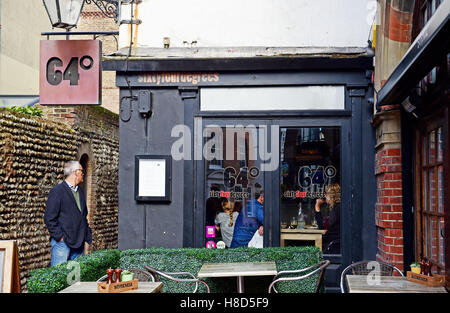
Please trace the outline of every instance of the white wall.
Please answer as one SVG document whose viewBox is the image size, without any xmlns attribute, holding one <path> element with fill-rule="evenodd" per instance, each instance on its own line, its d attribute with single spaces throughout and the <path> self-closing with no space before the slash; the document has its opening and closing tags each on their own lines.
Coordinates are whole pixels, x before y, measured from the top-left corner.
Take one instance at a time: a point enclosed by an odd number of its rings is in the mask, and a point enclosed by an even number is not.
<svg viewBox="0 0 450 313">
<path fill-rule="evenodd" d="M 46 37 L 41 36 L 41 32 L 46 32 L 53 31 L 42 1 L 34 0 L 0 0 L 1 9 L 0 11 L 1 17 L 0 66 L 0 95 L 39 95 L 39 43 L 41 39 L 46 39 Z"/>
<path fill-rule="evenodd" d="M 137 27 L 133 25 L 136 46 L 144 47 L 163 48 L 163 37 L 170 37 L 170 47 L 185 47 L 184 41 L 190 42 L 197 41 L 196 47 L 334 47 L 366 47 L 371 23 L 370 15 L 374 13 L 372 0 L 212 0 L 145 0 L 135 8 L 135 18 L 141 19 L 143 23 Z M 129 46 L 129 25 L 121 25 L 120 48 Z M 122 9 L 123 14 L 122 19 L 129 19 L 129 6 L 124 5 Z"/>
</svg>

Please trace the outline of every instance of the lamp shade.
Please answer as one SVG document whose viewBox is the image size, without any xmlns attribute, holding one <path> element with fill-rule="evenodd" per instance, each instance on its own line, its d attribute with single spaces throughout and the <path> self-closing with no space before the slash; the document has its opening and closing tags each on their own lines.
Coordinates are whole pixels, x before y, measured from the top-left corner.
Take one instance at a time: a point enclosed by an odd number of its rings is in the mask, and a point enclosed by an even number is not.
<svg viewBox="0 0 450 313">
<path fill-rule="evenodd" d="M 43 0 L 44 5 L 49 16 L 51 23 L 53 27 L 64 28 L 68 29 L 76 26 L 84 4 L 84 0 Z"/>
</svg>

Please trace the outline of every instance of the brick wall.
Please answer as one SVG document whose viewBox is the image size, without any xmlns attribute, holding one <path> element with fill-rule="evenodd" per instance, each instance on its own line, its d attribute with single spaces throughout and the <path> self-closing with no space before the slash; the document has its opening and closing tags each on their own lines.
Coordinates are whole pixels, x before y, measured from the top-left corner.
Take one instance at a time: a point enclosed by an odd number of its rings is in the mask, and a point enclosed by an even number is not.
<svg viewBox="0 0 450 313">
<path fill-rule="evenodd" d="M 29 116 L 4 109 L 0 109 L 0 240 L 16 240 L 18 246 L 20 278 L 23 292 L 26 290 L 26 280 L 30 270 L 50 266 L 51 249 L 48 231 L 44 223 L 44 212 L 48 194 L 51 188 L 63 180 L 63 166 L 66 161 L 76 158 L 76 148 L 79 143 L 79 138 L 68 126 L 61 123 L 56 123 L 42 118 Z"/>
<path fill-rule="evenodd" d="M 375 168 L 375 172 L 377 179 L 377 188 L 376 221 L 378 240 L 378 249 L 377 258 L 381 261 L 389 263 L 403 269 L 403 245 L 402 186 L 401 161 L 401 156 L 400 149 L 381 149 L 376 153 Z"/>
<path fill-rule="evenodd" d="M 400 115 L 398 104 L 397 106 L 392 106 L 377 114 L 374 119 L 374 126 L 376 127 L 377 141 L 375 163 L 375 172 L 377 183 L 377 200 L 375 210 L 375 221 L 377 229 L 377 239 L 378 243 L 377 260 L 395 265 L 402 270 L 404 269 L 403 220 L 403 209 L 402 202 L 403 198 L 402 185 L 402 169 Z"/>
<path fill-rule="evenodd" d="M 119 138 L 118 129 L 119 121 L 117 115 L 99 106 L 78 106 L 72 107 L 53 106 L 49 107 L 43 107 L 44 115 L 50 119 L 60 121 L 69 125 L 81 139 L 77 147 L 77 159 L 80 160 L 82 156 L 86 155 L 88 159 L 85 179 L 87 184 L 87 203 L 89 211 L 88 220 L 93 231 L 93 243 L 88 248 L 87 253 L 95 250 L 111 248 L 117 248 L 118 240 L 118 170 Z"/>
<path fill-rule="evenodd" d="M 117 248 L 118 242 L 118 126 L 119 122 L 117 115 L 99 107 L 88 107 L 84 106 L 70 107 L 42 107 L 44 118 L 29 116 L 0 108 L 0 240 L 16 240 L 18 244 L 22 291 L 26 291 L 26 280 L 30 270 L 50 266 L 51 250 L 48 231 L 43 219 L 48 193 L 52 187 L 63 180 L 63 166 L 65 162 L 87 156 L 88 160 L 86 169 L 88 220 L 93 232 L 93 242 L 86 252 L 102 249 Z"/>
</svg>

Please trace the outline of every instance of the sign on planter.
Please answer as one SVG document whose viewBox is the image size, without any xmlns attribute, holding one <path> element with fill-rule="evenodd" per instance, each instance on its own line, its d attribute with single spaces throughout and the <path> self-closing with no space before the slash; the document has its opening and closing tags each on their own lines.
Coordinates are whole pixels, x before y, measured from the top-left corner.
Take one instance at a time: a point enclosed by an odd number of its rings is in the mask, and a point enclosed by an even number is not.
<svg viewBox="0 0 450 313">
<path fill-rule="evenodd" d="M 45 105 L 100 105 L 102 89 L 101 82 L 101 41 L 97 40 L 41 40 L 40 45 L 40 104 Z"/>
</svg>

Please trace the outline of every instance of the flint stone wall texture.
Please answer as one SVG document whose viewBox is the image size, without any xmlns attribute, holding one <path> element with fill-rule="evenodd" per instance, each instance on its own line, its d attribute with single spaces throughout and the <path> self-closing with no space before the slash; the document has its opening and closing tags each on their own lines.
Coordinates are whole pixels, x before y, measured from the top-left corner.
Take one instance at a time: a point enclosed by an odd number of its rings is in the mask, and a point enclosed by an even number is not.
<svg viewBox="0 0 450 313">
<path fill-rule="evenodd" d="M 63 123 L 0 109 L 0 240 L 16 240 L 18 245 L 20 273 L 22 292 L 27 292 L 26 281 L 30 270 L 50 266 L 51 252 L 50 237 L 43 219 L 48 193 L 52 187 L 63 180 L 63 163 L 69 160 L 78 159 L 84 154 L 88 155 L 87 191 L 88 195 L 89 223 L 93 231 L 93 243 L 87 252 L 101 249 L 117 247 L 118 231 L 118 122 L 116 116 L 98 108 L 72 107 L 70 113 L 59 112 Z M 50 111 L 55 114 L 56 107 L 51 107 Z"/>
</svg>

